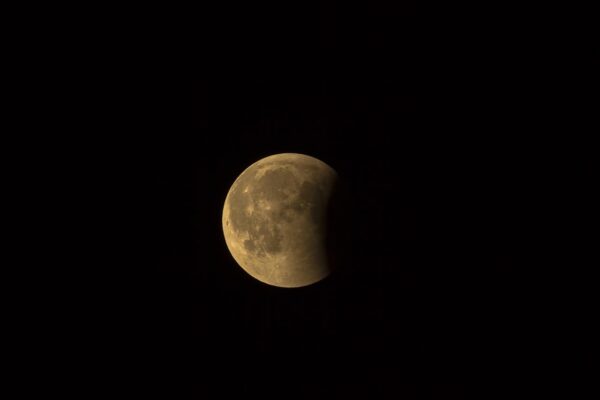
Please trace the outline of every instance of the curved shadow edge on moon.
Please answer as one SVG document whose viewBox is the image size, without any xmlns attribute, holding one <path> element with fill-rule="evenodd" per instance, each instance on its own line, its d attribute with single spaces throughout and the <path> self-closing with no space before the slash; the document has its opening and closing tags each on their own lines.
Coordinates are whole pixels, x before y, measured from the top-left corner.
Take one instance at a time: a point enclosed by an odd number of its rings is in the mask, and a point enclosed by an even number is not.
<svg viewBox="0 0 600 400">
<path fill-rule="evenodd" d="M 331 203 L 338 181 L 338 175 L 329 165 L 313 157 L 292 153 L 283 153 L 261 159 L 243 171 L 230 188 L 223 207 L 222 224 L 226 244 L 236 262 L 250 275 L 261 282 L 278 287 L 292 288 L 310 285 L 320 281 L 329 275 L 332 269 L 332 260 L 328 251 L 328 237 L 331 233 L 329 222 Z"/>
</svg>

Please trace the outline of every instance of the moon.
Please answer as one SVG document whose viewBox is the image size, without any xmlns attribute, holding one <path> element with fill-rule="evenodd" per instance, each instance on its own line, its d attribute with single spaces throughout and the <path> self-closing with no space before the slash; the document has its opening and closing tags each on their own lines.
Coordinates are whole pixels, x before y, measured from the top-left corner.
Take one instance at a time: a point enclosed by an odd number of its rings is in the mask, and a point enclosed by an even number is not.
<svg viewBox="0 0 600 400">
<path fill-rule="evenodd" d="M 293 153 L 281 153 L 264 158 L 251 165 L 240 174 L 229 190 L 224 203 L 222 218 L 222 226 L 225 240 L 230 253 L 242 269 L 255 279 L 270 285 L 286 288 L 296 288 L 313 284 L 327 277 L 331 271 L 326 245 L 328 208 L 339 176 L 334 169 L 325 163 L 311 156 Z"/>
</svg>

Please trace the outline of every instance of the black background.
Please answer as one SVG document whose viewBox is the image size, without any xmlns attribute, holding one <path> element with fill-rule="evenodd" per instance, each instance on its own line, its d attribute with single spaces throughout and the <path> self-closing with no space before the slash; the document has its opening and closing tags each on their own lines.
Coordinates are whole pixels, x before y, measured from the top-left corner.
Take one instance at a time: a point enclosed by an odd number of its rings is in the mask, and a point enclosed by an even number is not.
<svg viewBox="0 0 600 400">
<path fill-rule="evenodd" d="M 441 31 L 433 41 L 412 1 L 389 5 L 373 1 L 364 7 L 326 2 L 229 10 L 211 8 L 141 20 L 118 48 L 125 59 L 143 60 L 119 76 L 112 109 L 126 122 L 112 142 L 127 164 L 119 179 L 128 222 L 117 229 L 128 255 L 108 279 L 122 280 L 123 297 L 114 297 L 109 334 L 114 340 L 117 364 L 129 362 L 142 377 L 139 388 L 177 393 L 178 397 L 208 396 L 208 390 L 217 390 L 224 396 L 270 394 L 285 398 L 512 398 L 514 383 L 484 384 L 508 369 L 521 378 L 559 355 L 546 349 L 559 315 L 579 329 L 581 322 L 572 305 L 586 303 L 589 291 L 570 296 L 577 280 L 554 284 L 564 276 L 547 261 L 559 259 L 582 265 L 586 255 L 567 251 L 566 226 L 578 239 L 582 232 L 571 228 L 585 218 L 591 204 L 587 186 L 593 172 L 589 155 L 549 150 L 562 141 L 529 136 L 544 120 L 555 128 L 566 122 L 543 109 L 552 90 L 546 86 L 544 63 L 535 62 L 525 46 L 506 49 L 492 33 L 464 50 L 457 34 L 447 38 Z M 221 212 L 229 186 L 247 166 L 265 156 L 283 152 L 303 153 L 322 159 L 338 171 L 345 185 L 348 203 L 339 212 L 344 216 L 346 248 L 341 268 L 321 283 L 295 290 L 271 287 L 253 279 L 237 266 L 227 249 L 221 229 Z M 586 364 L 586 353 L 576 346 L 565 353 L 571 362 Z"/>
</svg>

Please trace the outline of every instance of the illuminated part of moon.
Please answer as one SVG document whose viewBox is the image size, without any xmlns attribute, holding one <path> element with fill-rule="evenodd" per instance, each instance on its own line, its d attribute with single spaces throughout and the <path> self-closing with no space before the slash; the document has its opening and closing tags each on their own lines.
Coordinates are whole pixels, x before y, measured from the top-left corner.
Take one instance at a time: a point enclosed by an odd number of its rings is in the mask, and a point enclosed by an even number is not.
<svg viewBox="0 0 600 400">
<path fill-rule="evenodd" d="M 326 252 L 327 210 L 337 179 L 337 173 L 327 164 L 310 156 L 292 153 L 283 153 L 261 159 L 243 171 L 230 188 L 225 201 L 222 218 L 223 231 L 227 246 L 236 262 L 250 275 L 258 280 L 270 285 L 289 288 L 306 286 L 324 279 L 331 271 Z"/>
</svg>

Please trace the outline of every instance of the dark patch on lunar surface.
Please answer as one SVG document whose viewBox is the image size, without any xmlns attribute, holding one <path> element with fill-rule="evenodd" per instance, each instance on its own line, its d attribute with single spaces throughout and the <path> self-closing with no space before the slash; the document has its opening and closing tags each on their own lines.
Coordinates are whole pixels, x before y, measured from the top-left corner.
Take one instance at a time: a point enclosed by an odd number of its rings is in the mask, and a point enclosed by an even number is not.
<svg viewBox="0 0 600 400">
<path fill-rule="evenodd" d="M 253 240 L 245 240 L 244 243 L 244 247 L 249 251 L 254 252 L 256 248 L 256 247 Z"/>
<path fill-rule="evenodd" d="M 293 221 L 293 219 L 289 212 L 291 208 L 288 206 L 282 206 L 280 210 L 276 215 L 275 217 L 276 221 L 280 222 L 283 221 L 289 223 Z"/>
<path fill-rule="evenodd" d="M 307 203 L 305 204 L 310 204 L 310 216 L 313 222 L 319 226 L 324 216 L 323 203 L 323 194 L 319 187 L 315 183 L 304 182 L 301 187 L 299 197 L 301 201 Z"/>
<path fill-rule="evenodd" d="M 279 168 L 274 170 L 266 171 L 264 175 L 258 180 L 258 186 L 257 193 L 265 200 L 275 202 L 280 202 L 285 201 L 288 197 L 284 191 L 278 188 L 287 187 L 294 184 L 295 178 L 292 173 L 285 169 Z"/>
<path fill-rule="evenodd" d="M 273 230 L 269 229 L 269 224 L 268 226 L 266 222 L 261 224 L 258 230 L 259 237 L 263 236 L 260 241 L 262 249 L 268 253 L 272 254 L 277 253 L 281 251 L 281 240 L 284 238 L 277 227 L 273 227 Z"/>
</svg>

